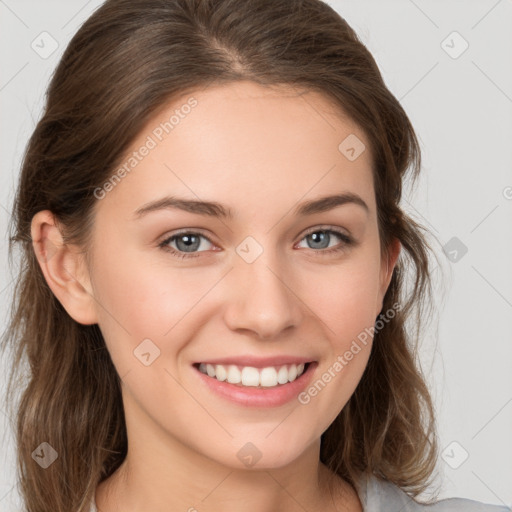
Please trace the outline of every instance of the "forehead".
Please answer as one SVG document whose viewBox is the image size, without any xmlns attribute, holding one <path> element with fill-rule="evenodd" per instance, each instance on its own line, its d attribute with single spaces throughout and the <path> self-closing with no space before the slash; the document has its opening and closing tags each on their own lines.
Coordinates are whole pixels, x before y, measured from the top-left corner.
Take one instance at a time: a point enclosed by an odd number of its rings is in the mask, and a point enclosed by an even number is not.
<svg viewBox="0 0 512 512">
<path fill-rule="evenodd" d="M 117 169 L 124 168 L 123 178 L 111 187 L 101 208 L 106 207 L 115 199 L 117 207 L 133 211 L 143 203 L 155 199 L 155 194 L 175 193 L 193 198 L 212 199 L 230 204 L 236 203 L 250 209 L 288 197 L 285 201 L 345 190 L 349 190 L 362 196 L 372 208 L 373 198 L 372 164 L 368 141 L 361 129 L 343 113 L 342 109 L 320 93 L 299 91 L 289 86 L 266 87 L 250 82 L 236 82 L 181 94 L 159 110 L 138 134 Z"/>
</svg>

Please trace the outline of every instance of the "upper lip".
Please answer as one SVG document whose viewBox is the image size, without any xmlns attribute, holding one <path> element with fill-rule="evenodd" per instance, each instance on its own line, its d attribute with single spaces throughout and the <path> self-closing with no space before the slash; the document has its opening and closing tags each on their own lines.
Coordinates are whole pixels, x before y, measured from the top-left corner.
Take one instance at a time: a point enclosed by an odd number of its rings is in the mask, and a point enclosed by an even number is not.
<svg viewBox="0 0 512 512">
<path fill-rule="evenodd" d="M 246 367 L 264 368 L 267 367 L 306 363 L 313 362 L 312 358 L 288 355 L 268 357 L 261 357 L 245 355 L 243 356 L 233 356 L 199 361 L 196 364 L 202 363 L 216 365 L 216 364 L 223 365 L 236 365 Z"/>
</svg>

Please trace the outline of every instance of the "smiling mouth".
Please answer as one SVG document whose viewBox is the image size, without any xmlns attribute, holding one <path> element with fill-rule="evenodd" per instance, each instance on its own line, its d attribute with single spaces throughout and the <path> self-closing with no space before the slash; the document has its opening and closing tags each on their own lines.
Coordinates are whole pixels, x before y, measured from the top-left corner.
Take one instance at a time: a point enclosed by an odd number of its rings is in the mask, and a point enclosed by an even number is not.
<svg viewBox="0 0 512 512">
<path fill-rule="evenodd" d="M 202 363 L 197 363 L 193 365 L 197 370 L 211 378 L 215 379 L 221 382 L 226 382 L 241 387 L 273 388 L 285 385 L 296 380 L 304 374 L 310 366 L 311 362 L 296 364 L 289 364 L 259 368 L 229 364 L 229 365 Z"/>
</svg>

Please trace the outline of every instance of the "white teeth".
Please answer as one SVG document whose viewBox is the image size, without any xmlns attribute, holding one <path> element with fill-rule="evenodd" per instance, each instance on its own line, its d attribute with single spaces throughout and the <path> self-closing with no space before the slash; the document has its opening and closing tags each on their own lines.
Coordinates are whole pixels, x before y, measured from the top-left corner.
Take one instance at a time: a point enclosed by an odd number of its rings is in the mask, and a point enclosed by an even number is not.
<svg viewBox="0 0 512 512">
<path fill-rule="evenodd" d="M 206 367 L 208 376 L 213 377 L 215 376 L 215 369 L 212 364 L 207 364 Z"/>
<path fill-rule="evenodd" d="M 233 384 L 239 384 L 243 386 L 254 387 L 260 386 L 263 387 L 273 387 L 291 382 L 303 374 L 305 367 L 304 362 L 298 365 L 292 364 L 287 366 L 273 367 L 267 367 L 260 369 L 252 367 L 239 367 L 235 365 L 224 366 L 219 364 L 216 365 L 200 363 L 199 370 L 210 377 L 215 378 L 220 381 L 226 381 Z"/>
<path fill-rule="evenodd" d="M 286 384 L 288 381 L 288 371 L 286 367 L 287 366 L 284 366 L 280 368 L 277 374 L 277 382 L 280 384 Z"/>
<path fill-rule="evenodd" d="M 227 378 L 227 373 L 225 369 L 222 365 L 216 365 L 215 368 L 215 377 L 220 381 L 225 381 Z"/>
<path fill-rule="evenodd" d="M 231 364 L 228 368 L 227 375 L 227 380 L 229 383 L 236 384 L 241 382 L 241 373 L 236 366 L 232 365 Z"/>
<path fill-rule="evenodd" d="M 260 381 L 260 377 L 259 373 L 257 369 L 252 367 L 244 367 L 241 373 L 241 381 L 244 386 L 258 386 Z M 238 369 L 235 370 L 238 371 Z"/>
<path fill-rule="evenodd" d="M 262 369 L 259 375 L 260 383 L 262 387 L 271 387 L 276 386 L 278 382 L 277 377 L 277 370 L 273 367 L 268 367 Z"/>
</svg>

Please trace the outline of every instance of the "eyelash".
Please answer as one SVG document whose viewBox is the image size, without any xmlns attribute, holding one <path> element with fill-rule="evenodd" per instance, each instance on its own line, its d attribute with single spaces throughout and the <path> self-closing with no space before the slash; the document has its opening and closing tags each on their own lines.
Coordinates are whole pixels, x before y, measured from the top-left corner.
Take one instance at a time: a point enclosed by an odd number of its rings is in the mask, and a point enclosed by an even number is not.
<svg viewBox="0 0 512 512">
<path fill-rule="evenodd" d="M 310 230 L 304 234 L 300 241 L 312 234 L 317 232 L 332 233 L 339 237 L 342 241 L 342 243 L 332 248 L 319 250 L 311 249 L 314 252 L 319 253 L 324 256 L 339 252 L 343 250 L 347 247 L 355 244 L 355 240 L 351 237 L 340 231 L 331 227 L 323 227 Z M 193 253 L 189 253 L 178 251 L 168 246 L 168 244 L 181 236 L 188 235 L 199 235 L 212 243 L 211 240 L 200 232 L 190 231 L 185 230 L 180 232 L 176 233 L 159 243 L 158 247 L 165 251 L 170 253 L 174 256 L 182 259 L 187 258 L 193 258 L 198 256 L 205 251 L 200 251 Z"/>
</svg>

